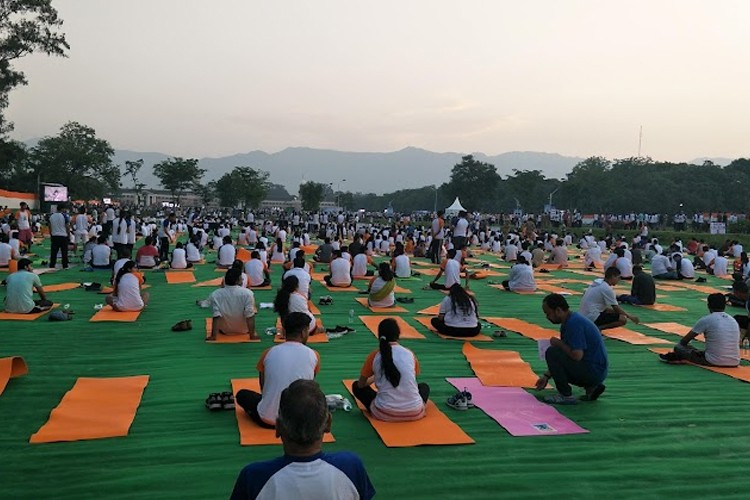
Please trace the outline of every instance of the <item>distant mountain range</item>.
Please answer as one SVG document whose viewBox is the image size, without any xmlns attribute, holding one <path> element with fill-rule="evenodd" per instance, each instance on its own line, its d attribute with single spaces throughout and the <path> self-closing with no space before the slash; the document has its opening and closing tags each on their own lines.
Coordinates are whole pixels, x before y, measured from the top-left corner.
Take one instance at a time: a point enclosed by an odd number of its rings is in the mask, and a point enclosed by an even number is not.
<svg viewBox="0 0 750 500">
<path fill-rule="evenodd" d="M 388 153 L 352 152 L 295 147 L 271 154 L 261 151 L 255 151 L 218 158 L 200 158 L 200 166 L 208 171 L 203 179 L 207 181 L 217 179 L 237 166 L 248 166 L 270 172 L 270 182 L 284 185 L 290 193 L 296 194 L 301 183 L 308 181 L 331 183 L 334 190 L 380 194 L 406 188 L 417 188 L 433 184 L 439 185 L 449 180 L 452 168 L 466 153 L 438 153 L 412 147 Z M 524 170 L 541 170 L 549 178 L 562 178 L 583 158 L 567 157 L 556 154 L 531 152 L 510 152 L 490 157 L 482 153 L 472 153 L 477 160 L 493 164 L 502 176 L 513 174 L 513 169 Z M 144 166 L 141 172 L 141 181 L 150 187 L 159 187 L 159 180 L 153 176 L 152 165 L 171 157 L 162 153 L 138 152 L 117 149 L 113 161 L 123 166 L 126 160 L 144 159 Z M 123 179 L 124 186 L 129 187 L 128 179 Z"/>
</svg>

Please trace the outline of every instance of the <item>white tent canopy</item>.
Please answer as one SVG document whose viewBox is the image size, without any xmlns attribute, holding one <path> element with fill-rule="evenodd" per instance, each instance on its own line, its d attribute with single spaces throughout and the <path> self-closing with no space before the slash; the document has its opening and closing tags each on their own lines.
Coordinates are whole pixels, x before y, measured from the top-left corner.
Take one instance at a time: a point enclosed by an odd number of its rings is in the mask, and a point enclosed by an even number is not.
<svg viewBox="0 0 750 500">
<path fill-rule="evenodd" d="M 466 210 L 461 204 L 457 196 L 452 205 L 444 210 L 447 217 L 453 217 L 457 216 L 460 211 L 464 211 Z"/>
</svg>

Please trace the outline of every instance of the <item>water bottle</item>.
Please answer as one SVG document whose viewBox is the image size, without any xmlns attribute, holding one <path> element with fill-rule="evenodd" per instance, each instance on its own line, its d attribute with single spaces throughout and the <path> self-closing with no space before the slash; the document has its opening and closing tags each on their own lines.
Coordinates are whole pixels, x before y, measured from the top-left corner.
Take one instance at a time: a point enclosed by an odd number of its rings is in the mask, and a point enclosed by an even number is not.
<svg viewBox="0 0 750 500">
<path fill-rule="evenodd" d="M 354 316 L 355 314 L 354 309 L 350 309 L 349 312 L 349 324 L 352 324 L 354 321 Z"/>
<path fill-rule="evenodd" d="M 749 337 L 745 337 L 742 342 L 742 348 L 746 350 L 750 349 L 750 339 Z"/>
</svg>

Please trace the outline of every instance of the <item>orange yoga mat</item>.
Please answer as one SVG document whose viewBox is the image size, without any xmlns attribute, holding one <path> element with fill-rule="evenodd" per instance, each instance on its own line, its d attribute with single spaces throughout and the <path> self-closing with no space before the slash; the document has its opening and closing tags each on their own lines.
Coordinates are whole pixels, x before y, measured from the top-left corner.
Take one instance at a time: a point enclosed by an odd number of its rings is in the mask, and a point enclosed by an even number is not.
<svg viewBox="0 0 750 500">
<path fill-rule="evenodd" d="M 191 286 L 196 287 L 216 287 L 221 286 L 223 280 L 223 276 L 222 278 L 217 278 L 210 280 L 199 282 Z"/>
<path fill-rule="evenodd" d="M 319 283 L 329 291 L 334 292 L 359 292 L 358 288 L 350 285 L 349 287 L 330 287 L 325 283 L 326 282 L 321 280 Z"/>
<path fill-rule="evenodd" d="M 437 316 L 439 313 L 439 309 L 440 305 L 436 303 L 436 305 L 423 309 L 417 312 L 419 314 L 429 315 L 433 316 Z"/>
<path fill-rule="evenodd" d="M 318 333 L 308 336 L 307 344 L 318 343 L 328 343 L 329 339 L 325 333 Z M 277 318 L 276 327 L 278 333 L 274 337 L 274 343 L 280 343 L 285 342 L 285 338 L 283 338 L 283 329 L 280 318 Z M 320 318 L 316 318 L 316 325 L 318 329 L 321 329 L 323 326 Z"/>
<path fill-rule="evenodd" d="M 247 333 L 235 334 L 228 334 L 218 333 L 215 341 L 209 341 L 209 343 L 257 343 L 261 342 L 260 338 L 256 339 L 251 339 Z M 210 336 L 213 324 L 213 318 L 205 318 L 206 339 Z"/>
<path fill-rule="evenodd" d="M 99 290 L 98 294 L 102 294 L 106 295 L 111 294 L 115 291 L 113 287 L 103 287 L 101 288 L 103 289 Z M 152 286 L 148 284 L 144 284 L 141 286 L 141 290 L 149 289 Z"/>
<path fill-rule="evenodd" d="M 637 307 L 639 307 L 656 311 L 665 312 L 683 312 L 688 310 L 682 307 L 661 303 L 651 305 L 642 305 Z"/>
<path fill-rule="evenodd" d="M 141 312 L 142 311 L 122 312 L 114 311 L 110 305 L 106 305 L 92 316 L 89 321 L 94 322 L 135 322 L 138 318 Z"/>
<path fill-rule="evenodd" d="M 11 320 L 28 321 L 32 321 L 37 319 L 45 315 L 59 306 L 61 304 L 53 304 L 53 306 L 48 310 L 33 314 L 24 314 L 12 313 L 0 312 L 0 320 Z"/>
<path fill-rule="evenodd" d="M 410 294 L 413 292 L 412 291 L 406 288 L 404 288 L 398 285 L 395 285 L 394 289 L 394 293 L 403 294 Z"/>
<path fill-rule="evenodd" d="M 30 438 L 30 443 L 41 443 L 86 440 L 112 437 L 127 436 L 141 401 L 144 390 L 149 381 L 149 375 L 109 378 L 78 378 L 72 389 L 66 393 L 58 406 L 52 410 L 49 420 Z"/>
<path fill-rule="evenodd" d="M 422 267 L 435 267 L 435 268 L 439 267 L 439 264 L 434 264 L 430 262 L 416 260 L 412 260 L 410 264 L 416 265 Z"/>
<path fill-rule="evenodd" d="M 537 268 L 540 269 L 544 269 L 548 271 L 555 271 L 560 270 L 563 268 L 561 264 L 543 263 Z"/>
<path fill-rule="evenodd" d="M 45 292 L 55 292 L 66 291 L 82 287 L 79 283 L 66 282 L 68 283 L 63 283 L 43 286 Z"/>
<path fill-rule="evenodd" d="M 686 288 L 673 286 L 666 285 L 662 285 L 656 284 L 656 289 L 661 291 L 668 292 L 673 292 L 684 291 L 685 289 Z"/>
<path fill-rule="evenodd" d="M 567 288 L 559 287 L 549 283 L 543 282 L 537 282 L 537 289 L 545 292 L 552 293 L 556 293 L 564 295 L 583 295 L 579 292 Z"/>
<path fill-rule="evenodd" d="M 421 268 L 417 271 L 422 275 L 427 276 L 436 276 L 439 272 L 439 268 L 434 268 L 428 267 L 430 268 Z"/>
<path fill-rule="evenodd" d="M 322 281 L 324 278 L 328 273 L 324 272 L 312 272 L 311 275 L 311 279 L 317 281 Z"/>
<path fill-rule="evenodd" d="M 528 338 L 535 340 L 547 340 L 552 337 L 559 337 L 559 332 L 555 330 L 544 328 L 528 322 L 514 318 L 489 317 L 484 319 L 490 323 L 504 329 L 510 330 L 518 333 Z"/>
<path fill-rule="evenodd" d="M 723 291 L 715 288 L 703 285 L 699 285 L 691 283 L 687 283 L 684 281 L 675 281 L 670 283 L 672 285 L 683 288 L 708 294 L 717 293 L 724 293 Z"/>
<path fill-rule="evenodd" d="M 24 375 L 29 372 L 25 360 L 21 357 L 7 357 L 5 358 L 0 358 L 0 395 L 2 394 L 8 383 L 11 378 L 15 378 Z"/>
<path fill-rule="evenodd" d="M 636 345 L 665 344 L 673 344 L 670 341 L 659 338 L 647 336 L 638 332 L 622 327 L 607 329 L 602 331 L 603 336 Z"/>
<path fill-rule="evenodd" d="M 598 277 L 600 278 L 604 277 L 602 272 L 598 272 L 582 270 L 575 269 L 571 269 L 567 272 L 578 274 L 581 275 Z"/>
<path fill-rule="evenodd" d="M 745 382 L 750 382 L 750 366 L 744 365 L 733 367 L 722 367 L 701 365 L 688 362 L 688 364 L 695 366 L 717 373 L 723 374 Z M 672 349 L 664 348 L 651 348 L 650 351 L 659 354 L 664 354 L 672 351 Z"/>
<path fill-rule="evenodd" d="M 400 306 L 395 305 L 391 307 L 370 307 L 368 304 L 368 299 L 365 297 L 358 297 L 354 299 L 361 305 L 367 308 L 374 313 L 404 313 L 408 312 L 408 310 Z"/>
<path fill-rule="evenodd" d="M 644 325 L 650 328 L 667 333 L 677 335 L 682 337 L 691 331 L 691 327 L 686 326 L 678 323 L 672 322 L 657 322 L 653 323 L 644 323 Z M 705 335 L 701 334 L 696 336 L 696 340 L 703 341 L 705 340 L 704 336 Z"/>
<path fill-rule="evenodd" d="M 320 311 L 319 309 L 312 301 L 308 301 L 308 308 L 313 315 L 318 316 L 322 313 Z"/>
<path fill-rule="evenodd" d="M 421 317 L 416 317 L 416 322 L 417 321 L 427 328 L 432 332 L 436 333 L 440 338 L 448 340 L 455 340 L 467 342 L 493 342 L 492 338 L 488 336 L 481 333 L 473 337 L 456 337 L 447 335 L 437 332 L 431 324 L 431 319 L 433 318 L 423 316 Z"/>
<path fill-rule="evenodd" d="M 532 291 L 519 291 L 511 292 L 507 290 L 501 285 L 488 285 L 492 288 L 494 288 L 504 292 L 515 293 L 515 294 L 526 295 L 539 294 L 542 292 Z"/>
<path fill-rule="evenodd" d="M 411 447 L 423 445 L 443 445 L 472 444 L 476 442 L 469 436 L 456 424 L 447 417 L 432 401 L 428 400 L 426 408 L 426 416 L 420 420 L 408 422 L 387 422 L 375 419 L 370 414 L 358 400 L 357 405 L 387 447 Z M 350 393 L 354 380 L 344 380 L 343 383 Z"/>
<path fill-rule="evenodd" d="M 183 272 L 169 271 L 165 273 L 166 280 L 168 284 L 196 283 L 196 279 L 193 272 Z"/>
<path fill-rule="evenodd" d="M 275 429 L 266 429 L 259 426 L 254 422 L 250 418 L 240 406 L 236 404 L 235 411 L 235 415 L 237 420 L 240 436 L 240 444 L 244 446 L 277 444 L 281 444 L 281 440 L 275 436 Z M 235 395 L 241 390 L 245 389 L 261 393 L 260 383 L 258 378 L 249 378 L 245 379 L 231 379 L 232 390 Z M 333 435 L 329 433 L 325 433 L 323 442 L 335 442 Z"/>
<path fill-rule="evenodd" d="M 523 360 L 518 352 L 514 351 L 479 349 L 466 342 L 461 350 L 475 373 L 484 386 L 501 386 L 534 388 L 539 377 L 533 371 L 530 365 Z"/>
<path fill-rule="evenodd" d="M 400 331 L 400 339 L 425 339 L 425 336 L 417 331 L 414 327 L 407 323 L 402 317 L 392 317 L 398 323 Z M 372 333 L 377 337 L 378 326 L 382 320 L 389 316 L 359 316 L 359 318 Z"/>
</svg>

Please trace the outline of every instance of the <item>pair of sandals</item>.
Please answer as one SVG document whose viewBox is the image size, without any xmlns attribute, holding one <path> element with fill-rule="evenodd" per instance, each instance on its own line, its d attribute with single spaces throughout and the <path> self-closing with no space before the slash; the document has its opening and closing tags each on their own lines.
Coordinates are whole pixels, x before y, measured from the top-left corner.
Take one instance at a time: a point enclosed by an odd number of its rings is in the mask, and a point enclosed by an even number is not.
<svg viewBox="0 0 750 500">
<path fill-rule="evenodd" d="M 345 333 L 343 334 L 355 332 L 356 330 L 347 326 L 338 325 L 334 328 L 326 328 L 326 333 Z"/>
<path fill-rule="evenodd" d="M 172 326 L 171 330 L 175 332 L 192 330 L 192 321 L 188 319 L 189 320 L 183 320 L 179 322 Z"/>
<path fill-rule="evenodd" d="M 396 302 L 402 303 L 405 304 L 410 304 L 414 303 L 414 298 L 410 297 L 398 297 L 397 299 L 396 297 Z"/>
<path fill-rule="evenodd" d="M 235 401 L 232 392 L 227 391 L 220 393 L 211 393 L 206 400 L 205 403 L 206 408 L 211 411 L 230 410 L 235 410 Z"/>
</svg>

